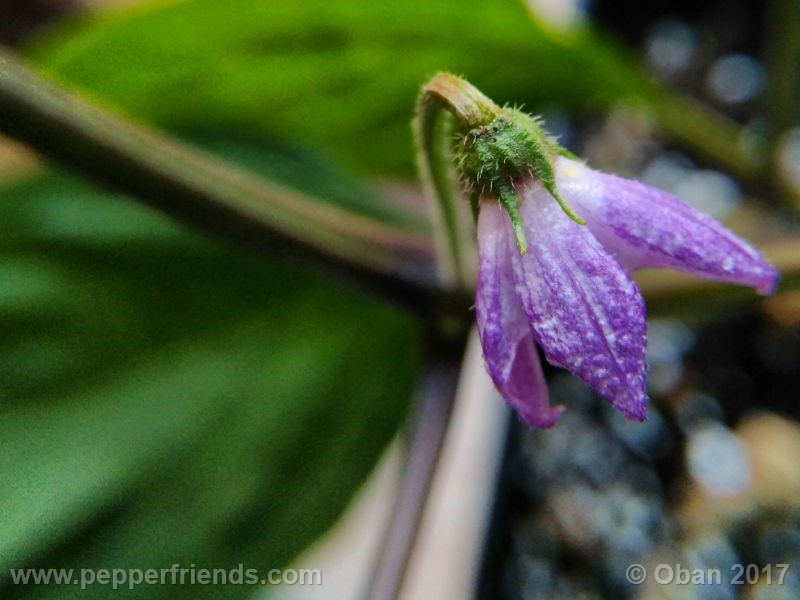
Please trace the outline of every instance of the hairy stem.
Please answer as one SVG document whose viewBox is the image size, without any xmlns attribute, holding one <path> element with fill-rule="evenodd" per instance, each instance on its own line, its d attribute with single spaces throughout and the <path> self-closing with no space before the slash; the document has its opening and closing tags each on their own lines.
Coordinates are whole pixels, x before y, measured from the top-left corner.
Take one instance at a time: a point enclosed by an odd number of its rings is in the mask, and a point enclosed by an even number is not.
<svg viewBox="0 0 800 600">
<path fill-rule="evenodd" d="M 436 223 L 439 273 L 443 286 L 460 289 L 468 288 L 471 280 L 464 260 L 468 250 L 474 246 L 474 232 L 467 227 L 458 206 L 460 196 L 454 170 L 454 159 L 452 150 L 451 127 L 453 118 L 464 131 L 492 122 L 500 110 L 492 101 L 476 88 L 462 79 L 446 73 L 439 73 L 424 87 L 418 103 L 414 126 L 420 174 L 428 196 L 436 199 L 436 212 L 433 216 Z"/>
</svg>

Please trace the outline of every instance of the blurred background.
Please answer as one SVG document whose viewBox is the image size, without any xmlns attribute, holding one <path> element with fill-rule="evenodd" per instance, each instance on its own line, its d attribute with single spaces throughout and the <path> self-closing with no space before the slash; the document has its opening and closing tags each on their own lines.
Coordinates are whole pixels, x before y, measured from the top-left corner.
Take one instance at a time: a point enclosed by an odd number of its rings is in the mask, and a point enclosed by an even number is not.
<svg viewBox="0 0 800 600">
<path fill-rule="evenodd" d="M 637 275 L 649 303 L 650 419 L 644 424 L 627 422 L 578 381 L 555 368 L 548 373 L 553 401 L 568 406 L 562 422 L 550 432 L 527 430 L 508 414 L 488 386 L 474 348 L 466 355 L 453 423 L 421 535 L 440 538 L 419 543 L 402 597 L 569 598 L 800 598 L 800 292 L 796 291 L 800 258 L 800 4 L 795 0 L 713 0 L 709 2 L 608 0 L 403 0 L 384 4 L 353 0 L 258 2 L 244 0 L 0 0 L 0 41 L 48 78 L 117 114 L 166 133 L 318 201 L 426 238 L 431 230 L 415 172 L 410 123 L 419 87 L 439 69 L 461 74 L 499 103 L 525 104 L 565 146 L 598 168 L 639 179 L 674 193 L 755 242 L 785 273 L 780 292 L 771 298 L 662 271 Z M 178 224 L 167 216 L 47 161 L 16 140 L 0 140 L 0 598 L 109 597 L 107 587 L 12 586 L 9 568 L 167 568 L 175 563 L 213 568 L 323 568 L 323 589 L 256 586 L 143 586 L 114 593 L 130 598 L 359 598 L 365 595 L 403 474 L 407 419 L 431 354 L 428 322 L 302 262 L 277 258 Z M 762 577 L 736 585 L 630 585 L 624 574 L 632 563 L 721 569 L 726 582 L 734 564 L 791 565 L 780 587 Z"/>
</svg>

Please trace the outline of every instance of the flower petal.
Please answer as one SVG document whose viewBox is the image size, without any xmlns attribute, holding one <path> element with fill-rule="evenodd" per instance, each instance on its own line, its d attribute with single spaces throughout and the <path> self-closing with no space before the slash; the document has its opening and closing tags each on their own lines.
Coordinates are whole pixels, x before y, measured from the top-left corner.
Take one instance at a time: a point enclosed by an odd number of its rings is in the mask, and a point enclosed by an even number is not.
<svg viewBox="0 0 800 600">
<path fill-rule="evenodd" d="M 530 246 L 527 255 L 513 254 L 513 272 L 517 292 L 531 324 L 536 342 L 541 346 L 548 361 L 574 373 L 631 418 L 641 420 L 646 419 L 646 315 L 644 301 L 635 283 L 625 271 L 603 248 L 588 229 L 569 218 L 547 192 L 530 182 L 523 187 L 522 213 Z"/>
<path fill-rule="evenodd" d="M 517 251 L 509 218 L 496 202 L 485 202 L 481 208 L 478 227 L 480 262 L 476 300 L 476 318 L 487 368 L 496 387 L 505 400 L 514 408 L 527 423 L 541 427 L 551 427 L 563 411 L 563 407 L 550 407 L 547 389 L 540 361 L 533 344 L 530 327 L 515 292 L 511 267 L 512 253 Z"/>
<path fill-rule="evenodd" d="M 669 267 L 707 278 L 755 287 L 762 294 L 773 293 L 780 275 L 756 249 L 709 216 L 699 212 L 673 195 L 639 182 L 595 171 L 577 162 L 560 157 L 557 167 L 557 182 L 560 192 L 586 222 L 593 234 L 618 261 L 629 270 L 648 267 Z"/>
</svg>

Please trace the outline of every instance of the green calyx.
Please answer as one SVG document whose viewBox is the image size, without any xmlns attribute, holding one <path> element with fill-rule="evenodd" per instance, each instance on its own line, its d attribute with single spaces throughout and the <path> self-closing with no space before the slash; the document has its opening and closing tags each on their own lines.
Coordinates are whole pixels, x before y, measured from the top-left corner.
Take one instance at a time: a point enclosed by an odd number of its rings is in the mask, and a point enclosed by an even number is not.
<svg viewBox="0 0 800 600">
<path fill-rule="evenodd" d="M 461 175 L 469 189 L 475 216 L 479 210 L 478 202 L 480 197 L 494 197 L 500 202 L 510 217 L 521 254 L 527 252 L 527 241 L 520 212 L 520 198 L 516 187 L 526 178 L 536 178 L 557 202 L 568 216 L 581 225 L 586 224 L 562 198 L 557 189 L 553 161 L 560 154 L 567 153 L 542 128 L 535 119 L 517 110 L 505 108 L 499 110 L 497 116 L 487 124 L 470 129 L 460 142 L 458 167 Z"/>
</svg>

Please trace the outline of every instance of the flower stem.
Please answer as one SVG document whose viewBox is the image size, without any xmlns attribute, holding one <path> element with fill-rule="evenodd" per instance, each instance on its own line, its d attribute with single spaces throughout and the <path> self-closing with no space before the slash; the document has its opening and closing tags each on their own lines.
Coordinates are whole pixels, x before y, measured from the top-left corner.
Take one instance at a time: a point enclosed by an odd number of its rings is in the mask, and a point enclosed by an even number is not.
<svg viewBox="0 0 800 600">
<path fill-rule="evenodd" d="M 439 275 L 443 285 L 450 288 L 467 289 L 471 280 L 465 261 L 468 249 L 474 245 L 474 234 L 469 228 L 468 219 L 462 219 L 458 207 L 459 196 L 452 149 L 452 117 L 464 131 L 490 123 L 500 111 L 499 107 L 475 87 L 462 79 L 447 73 L 438 73 L 424 87 L 418 102 L 414 127 L 419 169 L 428 195 L 436 198 L 438 210 L 433 216 L 436 223 Z"/>
<path fill-rule="evenodd" d="M 451 112 L 461 126 L 466 130 L 472 129 L 491 123 L 498 115 L 501 109 L 494 102 L 475 87 L 465 80 L 449 73 L 442 72 L 435 75 L 423 88 L 420 100 L 420 109 L 423 109 L 422 104 L 428 102 L 437 102 Z"/>
</svg>

